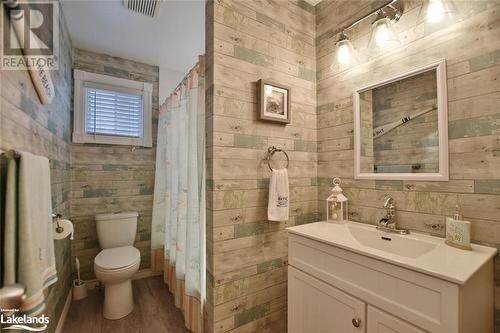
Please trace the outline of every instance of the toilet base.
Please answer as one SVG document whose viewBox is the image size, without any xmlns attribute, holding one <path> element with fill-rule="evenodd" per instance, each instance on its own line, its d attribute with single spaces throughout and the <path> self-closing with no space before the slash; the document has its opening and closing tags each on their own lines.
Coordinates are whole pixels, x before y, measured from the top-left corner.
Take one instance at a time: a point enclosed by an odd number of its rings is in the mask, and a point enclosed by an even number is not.
<svg viewBox="0 0 500 333">
<path fill-rule="evenodd" d="M 104 302 L 103 315 L 106 319 L 115 320 L 125 317 L 133 311 L 134 306 L 131 281 L 130 279 L 120 283 L 109 283 L 105 284 L 105 293 Z"/>
</svg>

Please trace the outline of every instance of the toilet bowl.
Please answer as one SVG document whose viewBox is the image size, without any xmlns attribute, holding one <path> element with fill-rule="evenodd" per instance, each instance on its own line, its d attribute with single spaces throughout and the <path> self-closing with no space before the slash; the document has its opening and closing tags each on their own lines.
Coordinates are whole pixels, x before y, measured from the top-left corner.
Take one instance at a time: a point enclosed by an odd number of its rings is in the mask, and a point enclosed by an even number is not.
<svg viewBox="0 0 500 333">
<path fill-rule="evenodd" d="M 97 279 L 105 284 L 105 292 L 103 312 L 103 316 L 108 319 L 119 319 L 129 314 L 133 310 L 134 306 L 131 282 L 131 277 L 138 271 L 140 263 L 140 252 L 135 247 L 129 246 L 101 250 L 94 260 L 94 271 Z"/>
<path fill-rule="evenodd" d="M 124 212 L 122 213 L 104 214 L 96 215 L 96 224 L 99 243 L 102 249 L 94 260 L 94 271 L 97 279 L 104 284 L 105 292 L 103 314 L 104 318 L 114 320 L 119 319 L 131 313 L 134 307 L 131 280 L 132 276 L 138 271 L 140 264 L 140 253 L 138 249 L 132 246 L 135 239 L 137 224 L 137 218 L 138 214 L 135 212 Z"/>
</svg>

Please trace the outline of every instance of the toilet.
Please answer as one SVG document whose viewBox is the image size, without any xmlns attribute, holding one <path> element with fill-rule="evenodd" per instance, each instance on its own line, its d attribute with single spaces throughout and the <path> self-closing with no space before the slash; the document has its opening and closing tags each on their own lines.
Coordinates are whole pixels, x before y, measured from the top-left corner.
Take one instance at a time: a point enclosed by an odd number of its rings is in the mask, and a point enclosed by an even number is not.
<svg viewBox="0 0 500 333">
<path fill-rule="evenodd" d="M 131 313 L 134 307 L 131 281 L 132 275 L 138 271 L 140 263 L 140 253 L 138 249 L 133 246 L 136 234 L 138 212 L 119 212 L 121 213 L 101 214 L 95 216 L 98 240 L 102 250 L 99 253 L 94 260 L 94 271 L 97 279 L 103 283 L 105 287 L 105 292 L 103 314 L 104 318 L 114 320 L 119 319 Z"/>
</svg>

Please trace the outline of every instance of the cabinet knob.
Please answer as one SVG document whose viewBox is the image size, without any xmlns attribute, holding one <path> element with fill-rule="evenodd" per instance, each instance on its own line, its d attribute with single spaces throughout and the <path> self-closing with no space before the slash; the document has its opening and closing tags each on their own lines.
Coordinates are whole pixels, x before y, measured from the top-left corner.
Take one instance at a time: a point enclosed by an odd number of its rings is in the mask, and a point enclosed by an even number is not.
<svg viewBox="0 0 500 333">
<path fill-rule="evenodd" d="M 360 327 L 361 323 L 361 319 L 357 318 L 353 318 L 352 321 L 353 326 L 357 328 Z"/>
</svg>

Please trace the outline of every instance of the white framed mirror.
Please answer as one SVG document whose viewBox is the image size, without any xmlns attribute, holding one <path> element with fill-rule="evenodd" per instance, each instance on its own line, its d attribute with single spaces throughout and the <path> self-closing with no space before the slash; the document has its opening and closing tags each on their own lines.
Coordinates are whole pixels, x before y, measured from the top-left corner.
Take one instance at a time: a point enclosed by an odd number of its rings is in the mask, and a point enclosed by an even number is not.
<svg viewBox="0 0 500 333">
<path fill-rule="evenodd" d="M 449 180 L 446 66 L 445 60 L 441 60 L 374 83 L 356 90 L 353 95 L 354 123 L 354 157 L 355 179 L 400 180 L 444 181 Z"/>
</svg>

